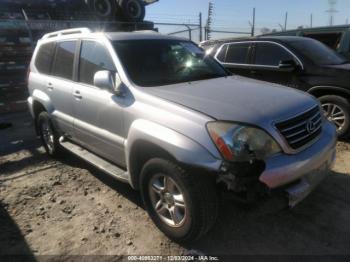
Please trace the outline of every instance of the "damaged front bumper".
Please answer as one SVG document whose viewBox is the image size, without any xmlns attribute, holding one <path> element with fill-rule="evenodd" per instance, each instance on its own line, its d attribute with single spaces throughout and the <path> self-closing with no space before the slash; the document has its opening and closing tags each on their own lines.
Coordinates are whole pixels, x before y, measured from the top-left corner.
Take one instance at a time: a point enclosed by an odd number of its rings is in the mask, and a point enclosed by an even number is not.
<svg viewBox="0 0 350 262">
<path fill-rule="evenodd" d="M 246 163 L 245 168 L 239 167 L 235 164 L 231 164 L 227 173 L 219 175 L 218 182 L 226 185 L 227 190 L 234 193 L 246 202 L 253 202 L 263 195 L 281 195 L 287 199 L 289 207 L 293 207 L 307 197 L 324 178 L 330 174 L 330 170 L 335 162 L 336 152 L 336 143 L 337 137 L 335 127 L 327 121 L 324 125 L 322 135 L 316 142 L 306 149 L 294 155 L 280 154 L 272 157 L 262 163 L 260 162 Z"/>
</svg>

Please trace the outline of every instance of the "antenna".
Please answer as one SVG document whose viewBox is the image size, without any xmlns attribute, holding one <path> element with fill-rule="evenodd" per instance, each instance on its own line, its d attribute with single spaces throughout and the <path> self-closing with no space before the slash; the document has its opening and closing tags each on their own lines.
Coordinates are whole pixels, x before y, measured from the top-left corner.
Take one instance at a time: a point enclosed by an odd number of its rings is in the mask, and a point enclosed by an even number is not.
<svg viewBox="0 0 350 262">
<path fill-rule="evenodd" d="M 328 12 L 330 17 L 329 18 L 329 25 L 332 26 L 334 25 L 334 18 L 336 13 L 338 13 L 338 10 L 336 10 L 336 6 L 338 1 L 336 0 L 328 0 L 329 8 L 330 6 L 329 10 L 326 10 L 326 12 Z"/>
</svg>

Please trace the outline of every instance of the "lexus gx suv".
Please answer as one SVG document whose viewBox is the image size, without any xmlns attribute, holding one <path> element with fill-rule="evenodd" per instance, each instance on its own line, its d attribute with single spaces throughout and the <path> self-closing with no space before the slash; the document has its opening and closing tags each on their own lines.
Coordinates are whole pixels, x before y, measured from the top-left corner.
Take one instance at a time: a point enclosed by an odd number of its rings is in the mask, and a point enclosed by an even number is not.
<svg viewBox="0 0 350 262">
<path fill-rule="evenodd" d="M 242 201 L 259 203 L 277 196 L 285 201 L 286 206 L 293 207 L 307 196 L 327 175 L 335 159 L 336 127 L 323 116 L 320 103 L 310 95 L 290 88 L 230 74 L 217 62 L 194 43 L 184 39 L 148 32 L 118 33 L 93 33 L 83 28 L 56 32 L 45 35 L 38 43 L 31 62 L 28 83 L 30 95 L 28 102 L 39 135 L 48 154 L 54 156 L 69 151 L 119 180 L 127 183 L 140 192 L 145 208 L 158 228 L 170 238 L 179 242 L 188 242 L 199 238 L 209 231 L 216 220 L 219 204 L 218 195 L 229 194 Z"/>
</svg>

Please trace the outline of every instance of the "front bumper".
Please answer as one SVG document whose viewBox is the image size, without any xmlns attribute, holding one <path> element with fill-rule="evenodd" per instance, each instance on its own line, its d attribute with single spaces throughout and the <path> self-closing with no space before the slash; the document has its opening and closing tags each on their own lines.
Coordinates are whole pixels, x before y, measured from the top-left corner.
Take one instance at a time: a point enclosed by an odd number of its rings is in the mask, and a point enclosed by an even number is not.
<svg viewBox="0 0 350 262">
<path fill-rule="evenodd" d="M 266 161 L 265 171 L 260 175 L 259 180 L 270 189 L 284 187 L 289 197 L 289 206 L 293 207 L 294 206 L 305 198 L 328 174 L 334 163 L 336 155 L 336 145 L 337 137 L 335 127 L 330 122 L 326 121 L 323 127 L 323 132 L 319 140 L 308 148 L 298 154 L 292 155 L 281 154 L 273 157 Z"/>
</svg>

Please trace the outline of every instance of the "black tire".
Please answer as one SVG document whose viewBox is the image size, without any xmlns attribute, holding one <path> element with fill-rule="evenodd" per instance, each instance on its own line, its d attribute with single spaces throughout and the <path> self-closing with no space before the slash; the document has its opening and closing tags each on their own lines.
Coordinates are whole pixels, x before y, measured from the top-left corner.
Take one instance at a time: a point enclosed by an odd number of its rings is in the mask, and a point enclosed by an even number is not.
<svg viewBox="0 0 350 262">
<path fill-rule="evenodd" d="M 144 166 L 141 172 L 140 183 L 141 194 L 144 204 L 149 215 L 157 227 L 167 236 L 174 241 L 182 243 L 188 243 L 198 239 L 207 233 L 212 227 L 217 219 L 218 211 L 218 196 L 216 190 L 214 178 L 204 174 L 189 174 L 182 168 L 172 162 L 163 159 L 155 158 L 148 161 Z M 158 177 L 163 175 L 166 176 L 179 188 L 184 200 L 183 202 L 185 207 L 183 222 L 176 226 L 171 226 L 158 214 L 152 201 L 152 190 L 151 183 Z"/>
<path fill-rule="evenodd" d="M 122 15 L 126 21 L 131 22 L 141 22 L 144 20 L 145 16 L 145 6 L 142 1 L 138 0 L 121 0 L 120 5 L 120 10 Z"/>
<path fill-rule="evenodd" d="M 346 98 L 334 95 L 327 95 L 319 98 L 320 101 L 324 110 L 325 110 L 326 116 L 330 120 L 336 125 L 339 138 L 345 138 L 349 137 L 350 133 L 350 104 L 348 100 Z M 336 110 L 332 117 L 331 112 L 327 112 L 332 106 L 336 106 Z M 342 116 L 343 114 L 344 120 L 338 120 Z M 332 119 L 337 119 L 337 123 L 336 121 L 332 121 Z M 342 113 L 340 111 L 341 109 Z"/>
<path fill-rule="evenodd" d="M 53 125 L 47 112 L 41 112 L 38 117 L 37 123 L 38 127 L 39 134 L 44 147 L 47 154 L 52 157 L 57 157 L 61 155 L 62 151 L 62 149 L 59 143 L 59 136 L 55 130 Z M 52 134 L 52 137 L 48 138 L 45 136 L 51 136 Z M 47 141 L 48 139 L 53 141 L 49 142 Z M 47 132 L 51 132 L 51 134 L 45 133 Z M 46 130 L 47 127 L 50 130 Z"/>
<path fill-rule="evenodd" d="M 106 20 L 114 20 L 116 16 L 118 6 L 117 5 L 116 0 L 85 0 L 85 1 L 89 8 L 99 19 Z"/>
</svg>

